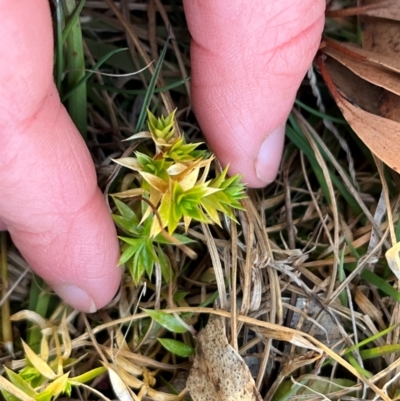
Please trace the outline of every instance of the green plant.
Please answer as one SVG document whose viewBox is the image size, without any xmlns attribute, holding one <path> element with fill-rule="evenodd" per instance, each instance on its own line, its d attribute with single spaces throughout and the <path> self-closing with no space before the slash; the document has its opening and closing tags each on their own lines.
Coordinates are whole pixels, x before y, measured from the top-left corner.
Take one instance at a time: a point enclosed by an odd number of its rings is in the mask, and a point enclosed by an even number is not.
<svg viewBox="0 0 400 401">
<path fill-rule="evenodd" d="M 13 370 L 5 367 L 8 380 L 2 378 L 0 382 L 0 390 L 5 400 L 10 401 L 24 400 L 49 401 L 57 399 L 60 395 L 64 394 L 70 396 L 73 388 L 82 386 L 97 394 L 96 390 L 84 384 L 107 372 L 106 367 L 98 367 L 90 370 L 78 376 L 71 377 L 71 369 L 81 360 L 71 357 L 72 348 L 65 315 L 59 326 L 55 326 L 45 319 L 33 312 L 23 311 L 15 315 L 14 319 L 18 320 L 22 318 L 30 318 L 37 322 L 40 326 L 42 335 L 40 349 L 40 353 L 35 353 L 27 344 L 22 341 L 25 363 L 23 367 L 16 372 Z M 50 350 L 55 347 L 55 353 Z"/>
<path fill-rule="evenodd" d="M 198 149 L 201 143 L 186 143 L 185 139 L 176 127 L 175 111 L 165 117 L 157 118 L 148 110 L 148 130 L 134 135 L 129 140 L 148 139 L 153 141 L 153 148 L 145 153 L 137 151 L 134 157 L 126 157 L 115 160 L 115 162 L 135 172 L 131 180 L 134 186 L 113 195 L 119 214 L 113 214 L 114 222 L 129 235 L 119 237 L 123 242 L 120 264 L 127 264 L 135 282 L 139 281 L 144 272 L 151 276 L 155 262 L 160 264 L 164 279 L 168 281 L 171 274 L 168 259 L 162 249 L 163 244 L 184 244 L 190 242 L 188 238 L 174 232 L 182 221 L 186 232 L 192 220 L 208 224 L 214 223 L 221 225 L 219 213 L 222 213 L 236 222 L 233 209 L 243 209 L 239 201 L 245 197 L 245 188 L 238 175 L 227 178 L 228 167 L 211 179 L 208 178 L 214 157 L 208 151 Z M 127 199 L 134 198 L 141 201 L 141 207 L 135 208 L 117 199 Z"/>
</svg>

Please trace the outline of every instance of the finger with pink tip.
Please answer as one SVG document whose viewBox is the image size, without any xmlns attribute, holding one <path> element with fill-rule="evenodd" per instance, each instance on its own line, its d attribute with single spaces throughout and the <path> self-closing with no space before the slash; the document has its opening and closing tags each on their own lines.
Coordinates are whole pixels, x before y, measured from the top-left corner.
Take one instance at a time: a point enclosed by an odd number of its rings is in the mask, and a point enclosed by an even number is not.
<svg viewBox="0 0 400 401">
<path fill-rule="evenodd" d="M 101 193 L 97 187 L 95 170 L 89 153 L 82 139 L 61 103 L 52 79 L 53 52 L 51 16 L 47 0 L 32 0 L 24 3 L 23 7 L 13 0 L 0 0 L 0 13 L 2 20 L 0 28 L 0 129 L 0 226 L 9 230 L 13 240 L 35 272 L 48 282 L 63 299 L 77 309 L 87 312 L 93 312 L 108 303 L 117 291 L 121 273 L 117 265 L 119 249 L 115 229 Z"/>
<path fill-rule="evenodd" d="M 283 0 L 279 1 L 263 0 L 184 0 L 185 15 L 193 38 L 191 48 L 192 84 L 192 104 L 200 125 L 210 145 L 223 165 L 230 164 L 230 173 L 243 175 L 243 181 L 252 187 L 261 187 L 271 182 L 277 174 L 283 147 L 285 122 L 293 104 L 297 90 L 318 48 L 324 21 L 325 0 Z"/>
</svg>

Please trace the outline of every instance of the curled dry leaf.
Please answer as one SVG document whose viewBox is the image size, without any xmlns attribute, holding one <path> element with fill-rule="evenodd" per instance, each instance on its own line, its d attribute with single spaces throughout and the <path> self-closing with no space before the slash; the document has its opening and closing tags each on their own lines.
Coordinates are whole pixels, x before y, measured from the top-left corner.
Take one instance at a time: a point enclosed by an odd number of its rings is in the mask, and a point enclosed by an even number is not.
<svg viewBox="0 0 400 401">
<path fill-rule="evenodd" d="M 363 48 L 327 39 L 324 51 L 326 56 L 330 56 L 325 60 L 319 58 L 317 62 L 326 83 L 330 91 L 348 123 L 370 150 L 391 168 L 396 171 L 400 171 L 400 114 L 399 110 L 400 102 L 400 66 L 397 47 L 393 43 L 397 41 L 399 22 L 380 19 L 363 16 Z M 376 10 L 385 6 L 386 2 L 374 0 L 364 0 L 362 5 Z"/>
<path fill-rule="evenodd" d="M 373 84 L 383 88 L 400 96 L 400 84 L 399 75 L 395 72 L 377 65 L 369 60 L 361 59 L 361 60 L 339 51 L 328 45 L 324 50 L 325 53 L 349 69 L 355 74 L 367 81 Z"/>
<path fill-rule="evenodd" d="M 356 105 L 352 104 L 353 99 L 349 96 L 342 95 L 334 85 L 327 73 L 325 65 L 321 70 L 335 100 L 343 115 L 352 128 L 371 151 L 396 172 L 400 171 L 400 123 L 371 113 L 362 109 Z"/>
<path fill-rule="evenodd" d="M 52 328 L 52 324 L 47 320 L 37 313 L 33 311 L 27 310 L 22 310 L 10 316 L 10 320 L 16 322 L 16 321 L 27 320 L 32 323 L 37 325 L 41 330 L 43 330 L 50 327 Z"/>
<path fill-rule="evenodd" d="M 345 9 L 327 11 L 327 17 L 342 17 L 358 15 L 362 15 L 387 19 L 392 20 L 400 21 L 400 6 L 398 0 L 379 0 L 369 4 L 358 7 L 353 7 Z"/>
<path fill-rule="evenodd" d="M 210 401 L 214 400 L 223 401 L 261 401 L 262 399 L 255 385 L 255 383 L 247 366 L 240 355 L 231 347 L 226 338 L 225 329 L 224 318 L 217 316 L 211 316 L 207 326 L 201 331 L 197 337 L 197 353 L 187 382 L 187 386 L 194 401 Z"/>
<path fill-rule="evenodd" d="M 124 382 L 121 378 L 112 368 L 108 367 L 107 368 L 111 384 L 115 394 L 120 401 L 133 401 L 133 399 L 130 392 L 128 388 Z"/>
</svg>

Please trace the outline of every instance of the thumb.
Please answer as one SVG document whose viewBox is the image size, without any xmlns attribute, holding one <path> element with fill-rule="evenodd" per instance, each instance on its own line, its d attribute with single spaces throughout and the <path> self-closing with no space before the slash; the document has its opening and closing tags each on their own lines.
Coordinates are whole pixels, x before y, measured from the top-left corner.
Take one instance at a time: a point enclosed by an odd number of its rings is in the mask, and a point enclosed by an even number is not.
<svg viewBox="0 0 400 401">
<path fill-rule="evenodd" d="M 13 0 L 0 0 L 0 93 L 0 201 L 0 227 L 9 231 L 16 245 L 37 274 L 43 277 L 63 299 L 76 308 L 90 313 L 108 303 L 118 288 L 121 273 L 117 267 L 118 245 L 115 229 L 101 193 L 97 187 L 95 170 L 88 150 L 61 103 L 52 79 L 52 28 L 48 0 L 33 0 L 25 2 L 23 7 Z"/>
<path fill-rule="evenodd" d="M 284 127 L 298 88 L 318 48 L 324 21 L 325 0 L 283 0 L 277 1 L 255 0 L 249 2 L 245 0 L 184 0 L 185 13 L 193 39 L 191 47 L 192 81 L 192 104 L 200 125 L 210 144 L 223 165 L 230 164 L 230 173 L 243 175 L 243 181 L 252 187 L 263 187 L 274 179 L 278 171 L 284 140 Z"/>
</svg>

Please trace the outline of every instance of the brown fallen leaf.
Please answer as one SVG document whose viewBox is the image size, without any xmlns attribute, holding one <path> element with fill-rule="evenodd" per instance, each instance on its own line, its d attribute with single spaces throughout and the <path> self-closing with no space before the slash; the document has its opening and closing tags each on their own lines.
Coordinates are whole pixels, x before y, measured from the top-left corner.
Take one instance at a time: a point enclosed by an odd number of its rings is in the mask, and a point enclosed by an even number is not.
<svg viewBox="0 0 400 401">
<path fill-rule="evenodd" d="M 374 49 L 367 49 L 358 47 L 353 44 L 345 43 L 340 43 L 330 39 L 325 39 L 326 47 L 331 48 L 338 51 L 343 53 L 345 55 L 352 56 L 355 60 L 360 61 L 367 61 L 376 65 L 387 69 L 400 74 L 400 61 L 391 54 L 379 53 Z M 392 24 L 398 25 L 398 22 L 389 22 Z M 365 46 L 365 43 L 362 44 Z"/>
<path fill-rule="evenodd" d="M 213 315 L 206 326 L 197 337 L 197 353 L 187 381 L 187 386 L 194 401 L 261 401 L 262 399 L 257 389 L 253 378 L 247 366 L 241 357 L 228 342 L 225 332 L 225 327 L 224 318 L 219 316 Z"/>
<path fill-rule="evenodd" d="M 329 72 L 321 58 L 318 61 L 319 68 L 330 91 L 347 122 L 371 151 L 396 172 L 400 171 L 400 124 L 396 122 L 364 110 L 356 105 L 352 104 L 354 99 L 340 92 L 332 81 Z"/>
<path fill-rule="evenodd" d="M 346 67 L 361 78 L 373 84 L 383 88 L 400 96 L 400 83 L 399 74 L 385 68 L 378 66 L 371 62 L 365 60 L 355 59 L 348 55 L 338 51 L 328 45 L 324 49 L 324 53 L 328 55 Z"/>
<path fill-rule="evenodd" d="M 398 61 L 400 54 L 400 45 L 398 32 L 400 28 L 400 17 L 396 21 L 383 18 L 375 18 L 365 15 L 362 19 L 362 40 L 363 48 L 369 51 L 373 51 L 381 56 L 386 56 Z M 383 92 L 379 108 L 380 115 L 395 121 L 400 122 L 400 97 L 388 90 Z M 400 15 L 400 2 L 396 0 L 395 9 L 390 5 L 389 13 Z M 376 0 L 362 0 L 361 5 L 366 6 L 382 5 Z M 388 7 L 380 7 L 385 9 Z"/>
<path fill-rule="evenodd" d="M 358 15 L 362 32 L 362 47 L 347 43 L 342 43 L 326 38 L 322 50 L 326 58 L 318 57 L 317 62 L 326 84 L 348 123 L 360 138 L 375 155 L 395 171 L 400 172 L 400 93 L 400 41 L 398 41 L 400 5 L 400 1 L 384 0 L 360 0 L 354 9 L 346 9 L 328 12 L 329 16 L 342 18 L 348 15 Z M 392 14 L 392 18 L 388 19 L 388 12 Z"/>
<path fill-rule="evenodd" d="M 352 16 L 357 15 L 364 15 L 368 16 L 400 21 L 400 5 L 398 0 L 378 0 L 373 3 L 365 5 L 358 7 L 353 7 L 345 9 L 335 10 L 327 10 L 326 16 L 331 18 L 340 17 Z"/>
</svg>

